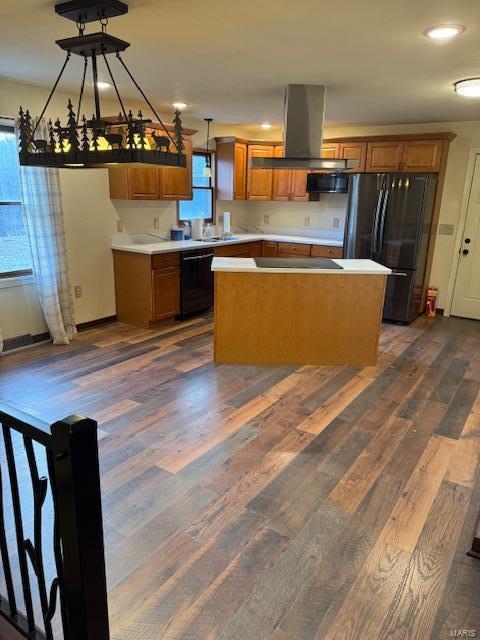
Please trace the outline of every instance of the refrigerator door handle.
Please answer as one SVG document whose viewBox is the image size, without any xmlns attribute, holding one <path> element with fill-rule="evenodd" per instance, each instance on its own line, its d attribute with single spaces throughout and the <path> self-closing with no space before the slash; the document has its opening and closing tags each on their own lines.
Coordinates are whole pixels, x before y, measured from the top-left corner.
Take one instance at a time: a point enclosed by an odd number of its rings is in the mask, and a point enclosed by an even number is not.
<svg viewBox="0 0 480 640">
<path fill-rule="evenodd" d="M 378 229 L 379 218 L 383 196 L 384 195 L 383 184 L 379 191 L 377 200 L 375 210 L 372 229 L 371 257 L 373 259 L 375 258 L 377 251 Z"/>
<path fill-rule="evenodd" d="M 383 250 L 383 240 L 385 225 L 385 221 L 388 202 L 389 196 L 389 191 L 387 188 L 385 191 L 380 214 L 379 225 L 378 239 L 377 256 L 379 257 Z"/>
</svg>

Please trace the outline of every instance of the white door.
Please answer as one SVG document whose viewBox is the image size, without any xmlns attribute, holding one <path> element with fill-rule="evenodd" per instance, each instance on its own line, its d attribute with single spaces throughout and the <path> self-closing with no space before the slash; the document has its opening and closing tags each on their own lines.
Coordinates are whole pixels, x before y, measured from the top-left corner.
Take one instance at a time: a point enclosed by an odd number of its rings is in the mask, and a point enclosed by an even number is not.
<svg viewBox="0 0 480 640">
<path fill-rule="evenodd" d="M 476 319 L 480 319 L 480 156 L 477 155 L 468 203 L 467 210 L 466 222 L 461 245 L 451 313 L 452 315 Z"/>
</svg>

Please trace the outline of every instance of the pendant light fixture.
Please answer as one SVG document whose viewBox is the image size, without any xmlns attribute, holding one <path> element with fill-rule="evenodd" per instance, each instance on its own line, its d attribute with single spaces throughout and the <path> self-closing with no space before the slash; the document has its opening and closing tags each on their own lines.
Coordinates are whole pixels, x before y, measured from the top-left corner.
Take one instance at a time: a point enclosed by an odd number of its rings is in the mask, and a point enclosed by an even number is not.
<svg viewBox="0 0 480 640">
<path fill-rule="evenodd" d="M 211 157 L 209 151 L 210 124 L 213 120 L 213 118 L 204 118 L 204 120 L 207 124 L 206 148 L 206 159 L 204 173 L 204 177 L 210 178 L 212 177 L 211 162 Z"/>
<path fill-rule="evenodd" d="M 70 0 L 54 6 L 56 13 L 76 23 L 78 35 L 55 42 L 66 53 L 66 58 L 42 111 L 34 126 L 29 111 L 20 107 L 19 134 L 20 139 L 19 150 L 20 164 L 26 166 L 69 168 L 92 168 L 120 164 L 129 166 L 144 165 L 186 167 L 186 158 L 183 152 L 184 148 L 181 112 L 177 107 L 174 114 L 172 134 L 166 127 L 125 63 L 121 55 L 131 44 L 106 33 L 109 18 L 127 14 L 128 6 L 119 0 Z M 72 54 L 82 56 L 84 64 L 76 111 L 71 100 L 67 101 L 67 123 L 63 125 L 58 117 L 54 123 L 49 119 L 44 139 L 38 138 L 39 125 L 49 105 Z M 135 115 L 126 108 L 107 57 L 114 53 L 116 58 L 156 118 L 156 122 L 144 117 L 141 110 Z M 101 110 L 97 64 L 99 59 L 103 60 L 118 100 L 120 109 L 119 117 L 103 117 Z M 80 117 L 87 73 L 90 64 L 92 73 L 95 111 L 91 118 Z M 101 31 L 85 34 L 86 24 L 100 21 Z"/>
</svg>

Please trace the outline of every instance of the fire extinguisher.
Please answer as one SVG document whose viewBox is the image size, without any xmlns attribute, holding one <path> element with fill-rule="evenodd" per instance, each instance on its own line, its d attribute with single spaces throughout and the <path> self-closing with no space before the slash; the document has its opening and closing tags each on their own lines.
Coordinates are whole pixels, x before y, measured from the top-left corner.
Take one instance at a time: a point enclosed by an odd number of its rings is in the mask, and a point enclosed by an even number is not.
<svg viewBox="0 0 480 640">
<path fill-rule="evenodd" d="M 436 309 L 438 293 L 438 288 L 428 288 L 427 292 L 426 309 L 426 313 L 427 317 L 435 317 L 436 313 Z"/>
</svg>

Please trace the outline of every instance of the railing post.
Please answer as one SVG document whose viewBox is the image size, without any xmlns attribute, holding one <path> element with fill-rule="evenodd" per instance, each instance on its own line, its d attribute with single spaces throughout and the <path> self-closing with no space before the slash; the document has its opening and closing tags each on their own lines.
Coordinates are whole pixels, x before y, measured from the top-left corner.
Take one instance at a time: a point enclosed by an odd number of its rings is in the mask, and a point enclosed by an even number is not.
<svg viewBox="0 0 480 640">
<path fill-rule="evenodd" d="M 52 487 L 57 516 L 57 523 L 62 556 L 60 581 L 62 609 L 65 640 L 109 640 L 109 631 L 102 516 L 98 454 L 97 425 L 95 421 L 75 415 L 53 424 L 51 428 L 54 444 L 50 463 L 53 468 Z"/>
</svg>

